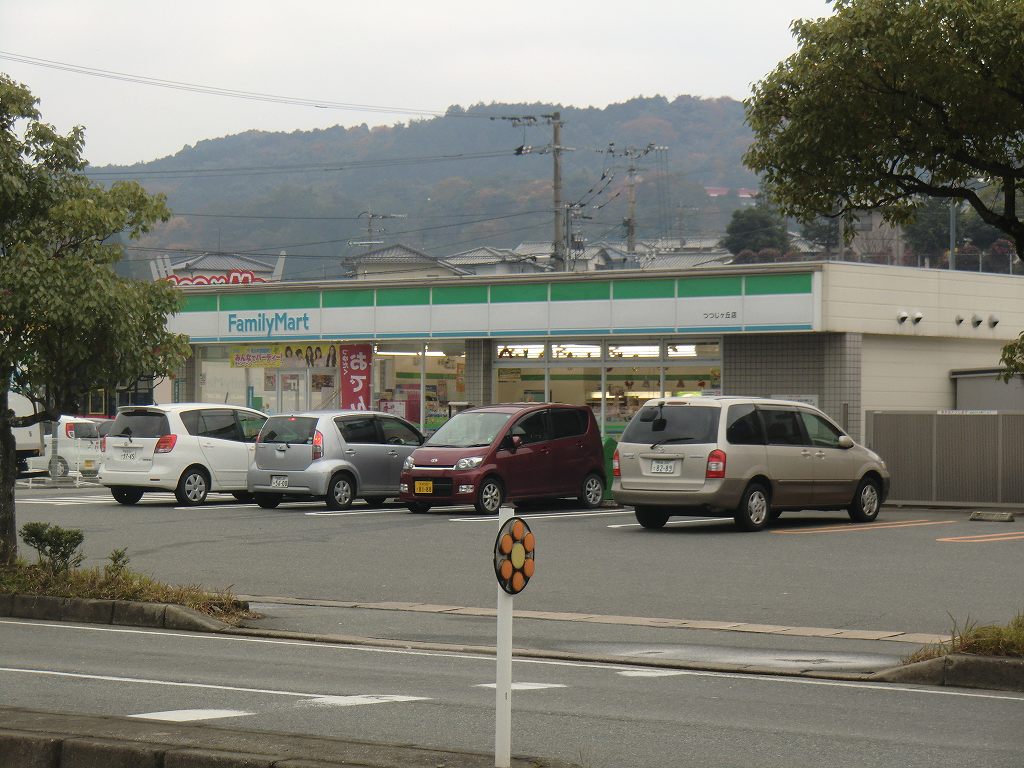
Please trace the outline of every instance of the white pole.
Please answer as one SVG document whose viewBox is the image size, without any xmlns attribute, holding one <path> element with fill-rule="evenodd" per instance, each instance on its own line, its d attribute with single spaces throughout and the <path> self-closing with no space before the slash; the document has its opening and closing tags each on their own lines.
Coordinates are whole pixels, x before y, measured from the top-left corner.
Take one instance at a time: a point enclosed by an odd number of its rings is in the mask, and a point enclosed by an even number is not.
<svg viewBox="0 0 1024 768">
<path fill-rule="evenodd" d="M 513 596 L 505 592 L 499 584 L 497 588 L 496 699 L 495 734 L 495 768 L 510 768 L 511 760 L 511 684 Z M 513 508 L 503 506 L 499 509 L 498 522 L 499 530 L 513 515 Z"/>
</svg>

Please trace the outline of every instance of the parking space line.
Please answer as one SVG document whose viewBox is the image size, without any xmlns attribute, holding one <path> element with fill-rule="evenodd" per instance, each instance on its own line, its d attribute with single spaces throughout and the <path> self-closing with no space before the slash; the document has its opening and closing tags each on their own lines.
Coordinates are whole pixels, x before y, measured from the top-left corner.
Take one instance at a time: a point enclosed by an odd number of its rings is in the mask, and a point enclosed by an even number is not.
<svg viewBox="0 0 1024 768">
<path fill-rule="evenodd" d="M 733 521 L 732 517 L 698 517 L 679 520 L 670 520 L 665 523 L 666 527 L 671 526 L 676 526 L 706 522 L 714 522 Z M 623 524 L 615 524 L 606 526 L 609 528 L 641 527 L 639 523 L 627 523 Z"/>
<path fill-rule="evenodd" d="M 775 534 L 790 535 L 845 532 L 854 531 L 873 531 L 887 529 L 924 526 L 951 524 L 958 521 L 952 520 L 937 521 L 921 520 L 911 520 L 909 521 L 866 524 L 852 523 L 837 526 L 832 526 L 820 528 L 793 530 L 772 530 L 769 532 Z"/>
<path fill-rule="evenodd" d="M 568 518 L 602 516 L 627 514 L 632 514 L 631 510 L 618 509 L 620 510 L 597 512 L 591 512 L 579 511 L 575 512 L 553 513 L 542 512 L 527 514 L 517 515 L 517 517 L 528 519 L 545 519 Z M 459 518 L 449 518 L 449 522 L 476 522 L 485 521 L 493 524 L 496 518 L 491 515 L 482 515 L 477 517 Z"/>
<path fill-rule="evenodd" d="M 966 543 L 995 543 L 1005 541 L 1024 540 L 1024 531 L 1014 531 L 991 534 L 983 534 L 941 538 L 935 540 L 941 542 Z"/>
<path fill-rule="evenodd" d="M 322 510 L 303 512 L 307 516 L 346 516 L 367 515 L 386 514 L 396 512 L 408 513 L 408 509 L 381 509 L 359 510 Z"/>
</svg>

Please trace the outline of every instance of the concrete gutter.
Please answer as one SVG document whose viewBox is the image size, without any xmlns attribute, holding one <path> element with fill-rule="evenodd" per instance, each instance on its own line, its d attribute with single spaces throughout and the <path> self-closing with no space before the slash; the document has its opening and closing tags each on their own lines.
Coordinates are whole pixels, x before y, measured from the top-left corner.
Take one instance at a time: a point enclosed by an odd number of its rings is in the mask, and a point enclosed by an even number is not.
<svg viewBox="0 0 1024 768">
<path fill-rule="evenodd" d="M 452 751 L 273 732 L 260 732 L 196 724 L 183 724 L 106 716 L 75 715 L 0 706 L 0 766 L 8 768 L 274 768 L 494 768 L 494 754 Z M 511 768 L 574 768 L 574 764 L 553 760 L 513 756 Z"/>
<path fill-rule="evenodd" d="M 495 647 L 489 646 L 381 639 L 356 636 L 235 627 L 184 606 L 133 601 L 85 599 L 0 594 L 0 616 L 53 621 L 68 621 L 216 633 L 235 636 L 295 640 L 307 642 L 495 655 Z M 1001 690 L 1024 692 L 1024 659 L 953 654 L 926 661 L 871 673 L 842 672 L 829 670 L 780 668 L 763 665 L 701 662 L 514 648 L 515 657 L 577 661 L 667 669 L 814 678 L 847 681 L 869 681 Z"/>
</svg>

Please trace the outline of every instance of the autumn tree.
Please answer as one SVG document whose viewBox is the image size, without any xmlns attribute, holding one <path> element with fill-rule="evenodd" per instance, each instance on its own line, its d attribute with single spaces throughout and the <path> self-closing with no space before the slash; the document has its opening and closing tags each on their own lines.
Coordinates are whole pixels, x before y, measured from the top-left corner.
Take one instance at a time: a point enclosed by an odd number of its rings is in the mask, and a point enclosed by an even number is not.
<svg viewBox="0 0 1024 768">
<path fill-rule="evenodd" d="M 108 189 L 92 184 L 82 172 L 83 129 L 77 126 L 66 137 L 42 121 L 30 90 L 0 73 L 0 351 L 0 566 L 13 564 L 17 553 L 15 510 L 16 447 L 13 429 L 79 411 L 81 394 L 98 387 L 112 388 L 145 375 L 163 375 L 181 363 L 188 350 L 186 337 L 166 331 L 166 318 L 180 309 L 180 295 L 171 284 L 132 281 L 117 276 L 113 270 L 122 250 L 112 239 L 120 233 L 134 238 L 170 216 L 162 196 L 150 196 L 136 183 L 116 183 Z M 11 388 L 29 397 L 38 406 L 36 415 L 17 417 L 8 406 Z"/>
</svg>

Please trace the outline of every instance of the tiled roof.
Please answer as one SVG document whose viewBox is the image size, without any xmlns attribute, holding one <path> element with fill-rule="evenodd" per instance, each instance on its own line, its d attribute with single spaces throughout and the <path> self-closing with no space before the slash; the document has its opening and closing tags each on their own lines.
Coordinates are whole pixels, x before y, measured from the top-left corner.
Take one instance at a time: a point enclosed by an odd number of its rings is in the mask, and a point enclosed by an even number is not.
<svg viewBox="0 0 1024 768">
<path fill-rule="evenodd" d="M 362 253 L 356 253 L 349 256 L 348 260 L 353 263 L 363 264 L 372 263 L 396 263 L 400 264 L 419 263 L 435 263 L 439 260 L 420 251 L 400 244 L 390 246 Z"/>
<path fill-rule="evenodd" d="M 273 265 L 249 256 L 223 253 L 207 253 L 197 257 L 192 257 L 171 263 L 170 268 L 172 272 L 189 271 L 212 273 L 226 272 L 232 270 L 243 270 L 255 273 L 271 273 L 274 269 Z"/>
</svg>

